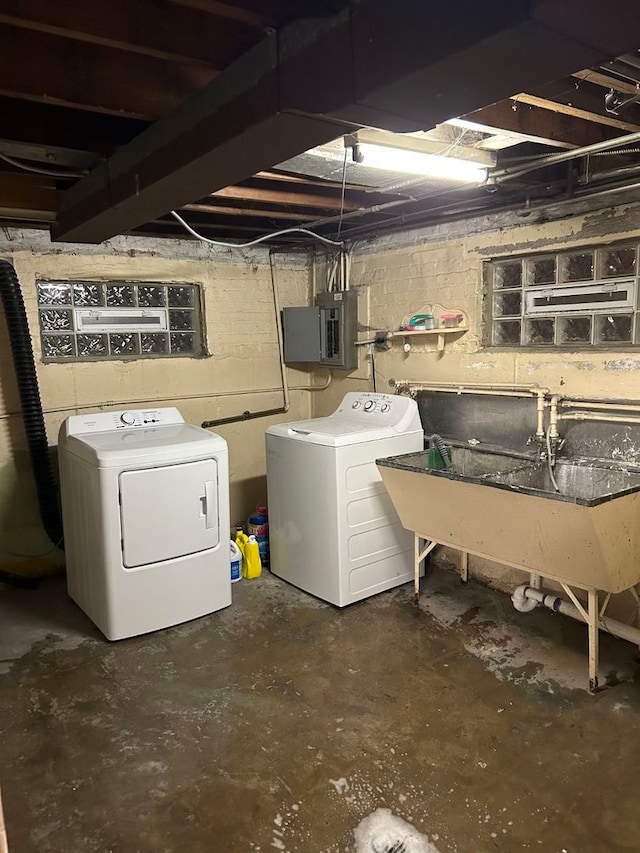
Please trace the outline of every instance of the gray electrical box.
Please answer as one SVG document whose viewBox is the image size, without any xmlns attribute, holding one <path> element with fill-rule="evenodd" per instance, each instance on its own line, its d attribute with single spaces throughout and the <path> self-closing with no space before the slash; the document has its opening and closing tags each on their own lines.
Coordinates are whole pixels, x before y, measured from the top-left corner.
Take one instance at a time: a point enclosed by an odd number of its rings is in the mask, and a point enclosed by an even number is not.
<svg viewBox="0 0 640 853">
<path fill-rule="evenodd" d="M 285 308 L 282 312 L 285 363 L 307 362 L 348 370 L 357 369 L 358 355 L 355 343 L 357 336 L 357 293 L 353 291 L 323 292 L 316 297 L 316 306 L 305 308 Z"/>
<path fill-rule="evenodd" d="M 292 363 L 307 362 L 320 363 L 320 313 L 318 307 L 293 307 L 282 309 L 282 319 L 284 346 L 284 363 Z"/>
</svg>

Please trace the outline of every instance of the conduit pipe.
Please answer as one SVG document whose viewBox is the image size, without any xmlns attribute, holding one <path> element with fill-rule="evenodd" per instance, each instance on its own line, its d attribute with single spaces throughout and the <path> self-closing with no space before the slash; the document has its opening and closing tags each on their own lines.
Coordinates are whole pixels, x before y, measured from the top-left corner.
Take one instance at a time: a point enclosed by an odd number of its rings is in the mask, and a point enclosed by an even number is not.
<svg viewBox="0 0 640 853">
<path fill-rule="evenodd" d="M 223 418 L 205 421 L 201 423 L 202 428 L 207 428 L 288 413 L 290 406 L 289 390 L 284 359 L 284 349 L 282 328 L 280 320 L 280 305 L 273 256 L 273 250 L 269 251 L 269 259 L 275 319 L 278 345 L 279 361 L 282 385 L 283 406 L 254 412 L 247 410 L 241 414 Z"/>
<path fill-rule="evenodd" d="M 489 178 L 489 183 L 497 183 L 517 177 L 542 168 L 614 148 L 640 141 L 640 132 L 636 132 L 612 139 L 606 140 L 576 149 L 565 151 L 539 158 L 535 162 L 528 165 L 509 167 L 492 173 Z"/>
<path fill-rule="evenodd" d="M 538 603 L 554 612 L 559 612 L 583 623 L 588 624 L 584 617 L 577 607 L 562 597 L 546 593 L 539 589 L 534 588 L 528 585 L 521 585 L 515 589 L 512 595 L 512 602 L 515 608 L 521 612 L 530 612 L 533 608 L 529 607 L 529 602 L 534 602 L 534 608 Z M 640 629 L 614 619 L 599 615 L 597 619 L 598 627 L 619 638 L 640 646 Z"/>
<path fill-rule="evenodd" d="M 421 390 L 442 391 L 452 393 L 463 393 L 521 397 L 525 395 L 535 395 L 537 399 L 537 420 L 535 437 L 537 442 L 541 444 L 545 442 L 544 413 L 546 405 L 546 398 L 550 391 L 535 384 L 512 385 L 508 383 L 465 383 L 459 384 L 453 383 L 425 382 L 409 380 L 399 380 L 391 379 L 388 383 L 399 391 L 405 390 L 412 394 Z"/>
</svg>

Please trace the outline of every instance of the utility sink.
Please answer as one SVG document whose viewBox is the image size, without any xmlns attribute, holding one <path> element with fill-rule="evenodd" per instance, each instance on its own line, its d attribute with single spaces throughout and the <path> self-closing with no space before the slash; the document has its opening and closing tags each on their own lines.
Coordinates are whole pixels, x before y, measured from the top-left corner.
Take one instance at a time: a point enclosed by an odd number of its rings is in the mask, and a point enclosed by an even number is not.
<svg viewBox="0 0 640 853">
<path fill-rule="evenodd" d="M 521 569 L 581 587 L 619 592 L 640 582 L 640 470 L 593 459 L 559 459 L 553 471 L 560 490 L 556 493 L 545 462 L 532 457 L 467 447 L 453 447 L 451 469 L 439 470 L 430 469 L 428 451 L 377 460 L 379 470 L 403 525 L 425 538 Z"/>
</svg>

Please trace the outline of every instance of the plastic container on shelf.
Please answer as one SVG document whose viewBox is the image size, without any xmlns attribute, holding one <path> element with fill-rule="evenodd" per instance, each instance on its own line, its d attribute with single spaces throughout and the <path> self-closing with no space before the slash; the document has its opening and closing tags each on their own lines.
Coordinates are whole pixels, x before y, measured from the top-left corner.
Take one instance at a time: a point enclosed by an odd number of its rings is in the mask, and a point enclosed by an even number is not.
<svg viewBox="0 0 640 853">
<path fill-rule="evenodd" d="M 430 313 L 423 313 L 412 316 L 405 328 L 408 330 L 419 331 L 434 329 L 435 321 L 433 315 Z"/>
<path fill-rule="evenodd" d="M 446 328 L 453 328 L 458 327 L 463 318 L 462 313 L 458 312 L 448 312 L 442 314 L 441 317 L 442 325 Z"/>
<path fill-rule="evenodd" d="M 231 582 L 234 583 L 242 579 L 242 567 L 243 557 L 241 549 L 234 541 L 230 541 L 230 562 Z"/>
</svg>

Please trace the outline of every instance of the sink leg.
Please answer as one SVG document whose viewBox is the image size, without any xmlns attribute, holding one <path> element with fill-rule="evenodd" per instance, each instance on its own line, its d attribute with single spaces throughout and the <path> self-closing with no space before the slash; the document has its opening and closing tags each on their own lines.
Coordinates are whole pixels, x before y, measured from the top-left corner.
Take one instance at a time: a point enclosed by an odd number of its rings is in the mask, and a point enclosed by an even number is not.
<svg viewBox="0 0 640 853">
<path fill-rule="evenodd" d="M 461 551 L 460 570 L 461 581 L 464 583 L 468 583 L 468 552 L 464 551 Z"/>
<path fill-rule="evenodd" d="M 588 622 L 589 644 L 589 689 L 592 693 L 598 691 L 599 659 L 599 608 L 597 591 L 594 589 L 588 589 Z"/>
<path fill-rule="evenodd" d="M 418 603 L 420 594 L 420 538 L 418 534 L 414 532 L 414 592 L 415 602 Z"/>
</svg>

